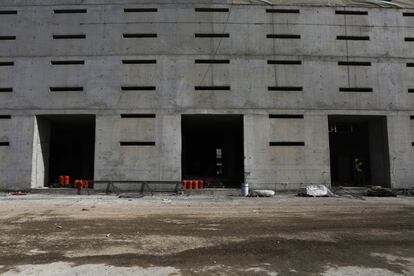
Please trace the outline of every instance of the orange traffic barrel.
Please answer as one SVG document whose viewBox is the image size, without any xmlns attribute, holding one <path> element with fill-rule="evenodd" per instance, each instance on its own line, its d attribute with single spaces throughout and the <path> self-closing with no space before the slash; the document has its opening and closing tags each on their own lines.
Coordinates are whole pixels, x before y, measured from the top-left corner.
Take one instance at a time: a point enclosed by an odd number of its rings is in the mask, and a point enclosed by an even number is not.
<svg viewBox="0 0 414 276">
<path fill-rule="evenodd" d="M 194 181 L 190 180 L 188 182 L 188 189 L 192 189 L 193 187 L 193 182 Z"/>
<path fill-rule="evenodd" d="M 64 183 L 65 185 L 69 185 L 70 181 L 70 177 L 68 176 L 64 176 Z"/>
<path fill-rule="evenodd" d="M 184 180 L 182 181 L 183 189 L 187 189 L 187 180 Z"/>
<path fill-rule="evenodd" d="M 199 188 L 202 189 L 204 188 L 204 182 L 205 181 L 201 180 L 199 182 Z"/>
<path fill-rule="evenodd" d="M 59 176 L 58 181 L 58 182 L 60 185 L 64 185 L 65 181 L 64 176 Z"/>
<path fill-rule="evenodd" d="M 198 180 L 194 180 L 194 187 L 197 191 L 199 187 L 199 181 Z"/>
</svg>

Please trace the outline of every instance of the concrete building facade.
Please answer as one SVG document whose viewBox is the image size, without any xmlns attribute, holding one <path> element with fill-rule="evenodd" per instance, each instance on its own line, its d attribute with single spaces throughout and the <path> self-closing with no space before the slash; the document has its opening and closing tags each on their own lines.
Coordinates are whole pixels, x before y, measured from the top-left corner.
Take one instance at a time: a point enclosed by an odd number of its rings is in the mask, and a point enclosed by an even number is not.
<svg viewBox="0 0 414 276">
<path fill-rule="evenodd" d="M 215 176 L 235 186 L 246 180 L 253 188 L 294 189 L 306 184 L 347 185 L 377 184 L 397 188 L 408 188 L 414 185 L 414 19 L 414 10 L 397 8 L 249 4 L 235 4 L 230 1 L 123 1 L 98 0 L 31 1 L 3 0 L 0 5 L 0 190 L 25 190 L 47 186 L 61 173 L 97 180 L 139 180 L 180 181 L 185 178 Z M 363 159 L 364 176 L 355 176 L 352 167 L 355 158 Z"/>
</svg>

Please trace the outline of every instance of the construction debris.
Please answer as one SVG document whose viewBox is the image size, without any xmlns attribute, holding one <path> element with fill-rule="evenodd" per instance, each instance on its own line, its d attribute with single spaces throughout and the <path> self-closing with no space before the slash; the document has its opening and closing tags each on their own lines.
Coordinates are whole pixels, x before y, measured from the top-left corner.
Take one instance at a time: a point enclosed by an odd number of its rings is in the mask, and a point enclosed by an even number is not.
<svg viewBox="0 0 414 276">
<path fill-rule="evenodd" d="M 298 194 L 298 196 L 311 197 L 335 197 L 336 195 L 329 190 L 329 188 L 324 185 L 309 185 L 299 189 Z"/>
<path fill-rule="evenodd" d="M 379 197 L 395 197 L 397 196 L 395 192 L 394 193 L 391 189 L 380 187 L 382 186 L 373 186 L 369 188 L 366 193 L 366 196 Z"/>
<path fill-rule="evenodd" d="M 253 197 L 273 197 L 275 194 L 276 193 L 272 190 L 252 190 L 251 195 Z"/>
</svg>

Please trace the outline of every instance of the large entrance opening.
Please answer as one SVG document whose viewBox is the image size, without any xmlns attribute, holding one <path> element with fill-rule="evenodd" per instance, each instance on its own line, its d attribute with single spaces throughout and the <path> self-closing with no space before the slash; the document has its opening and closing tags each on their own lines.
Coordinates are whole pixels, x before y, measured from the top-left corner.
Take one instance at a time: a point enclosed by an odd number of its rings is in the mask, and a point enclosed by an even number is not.
<svg viewBox="0 0 414 276">
<path fill-rule="evenodd" d="M 387 132 L 387 122 L 385 116 L 362 116 L 340 115 L 329 116 L 329 142 L 330 150 L 331 180 L 332 186 L 358 186 L 377 185 L 386 187 L 390 187 L 390 179 L 389 156 Z"/>
<path fill-rule="evenodd" d="M 52 185 L 58 183 L 58 177 L 64 175 L 70 177 L 70 183 L 77 179 L 93 180 L 94 166 L 95 132 L 95 115 L 40 115 L 36 116 L 34 140 L 32 187 L 38 188 Z"/>
<path fill-rule="evenodd" d="M 243 115 L 182 115 L 182 175 L 183 179 L 198 179 L 205 180 L 206 187 L 225 188 L 239 187 L 244 180 L 244 159 L 243 136 Z"/>
</svg>

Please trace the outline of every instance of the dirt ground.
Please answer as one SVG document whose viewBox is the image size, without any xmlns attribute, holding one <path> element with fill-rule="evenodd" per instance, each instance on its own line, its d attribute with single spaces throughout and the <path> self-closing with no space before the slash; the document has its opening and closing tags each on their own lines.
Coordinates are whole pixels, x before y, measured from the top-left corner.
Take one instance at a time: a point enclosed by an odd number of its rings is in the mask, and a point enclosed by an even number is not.
<svg viewBox="0 0 414 276">
<path fill-rule="evenodd" d="M 226 275 L 414 275 L 414 197 L 352 199 L 348 198 L 301 198 L 287 195 L 270 198 L 256 198 L 185 196 L 159 196 L 136 199 L 122 199 L 112 196 L 75 196 L 33 195 L 19 196 L 1 195 L 0 200 L 0 273 L 7 275 Z"/>
</svg>

